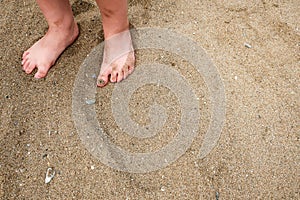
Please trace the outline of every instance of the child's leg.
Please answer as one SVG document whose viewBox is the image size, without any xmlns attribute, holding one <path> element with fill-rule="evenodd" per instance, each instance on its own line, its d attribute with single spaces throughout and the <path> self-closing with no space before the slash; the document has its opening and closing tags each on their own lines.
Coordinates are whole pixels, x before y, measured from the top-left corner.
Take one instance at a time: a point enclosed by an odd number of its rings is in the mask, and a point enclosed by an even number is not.
<svg viewBox="0 0 300 200">
<path fill-rule="evenodd" d="M 126 78 L 133 70 L 135 61 L 131 38 L 129 30 L 129 24 L 127 14 L 127 0 L 96 0 L 99 7 L 101 13 L 104 33 L 105 41 L 105 46 L 104 50 L 103 61 L 98 79 L 98 86 L 103 86 L 107 84 L 109 75 L 111 76 L 110 79 L 111 82 L 118 82 Z M 111 61 L 115 61 L 112 64 Z"/>
<path fill-rule="evenodd" d="M 39 78 L 45 77 L 47 73 L 50 68 L 55 62 L 59 56 L 65 49 L 68 46 L 74 42 L 77 37 L 79 33 L 78 27 L 75 21 L 73 16 L 71 7 L 68 0 L 36 0 L 42 12 L 45 17 L 49 27 L 47 33 L 29 49 L 24 52 L 22 60 L 23 70 L 28 74 L 32 72 L 36 67 L 38 70 L 34 77 Z"/>
</svg>

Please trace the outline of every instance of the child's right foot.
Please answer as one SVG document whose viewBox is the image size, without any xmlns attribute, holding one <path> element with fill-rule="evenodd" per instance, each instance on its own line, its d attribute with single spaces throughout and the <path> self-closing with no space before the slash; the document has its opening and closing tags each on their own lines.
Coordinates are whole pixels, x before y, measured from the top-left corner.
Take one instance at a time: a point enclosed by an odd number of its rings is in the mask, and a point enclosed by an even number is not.
<svg viewBox="0 0 300 200">
<path fill-rule="evenodd" d="M 103 87 L 109 82 L 119 82 L 126 78 L 133 72 L 134 68 L 135 60 L 134 49 L 132 43 L 131 35 L 129 30 L 126 30 L 115 34 L 105 40 L 103 59 L 101 66 L 100 73 L 98 77 L 97 84 L 99 87 Z M 110 81 L 109 79 L 110 76 Z"/>
<path fill-rule="evenodd" d="M 23 69 L 28 75 L 37 67 L 37 73 L 33 76 L 36 78 L 42 78 L 46 76 L 50 68 L 53 66 L 60 55 L 68 46 L 72 44 L 79 35 L 79 31 L 78 26 L 75 21 L 71 27 L 71 28 L 58 27 L 54 27 L 50 28 L 45 35 L 30 48 L 24 52 L 22 58 L 22 63 Z"/>
</svg>

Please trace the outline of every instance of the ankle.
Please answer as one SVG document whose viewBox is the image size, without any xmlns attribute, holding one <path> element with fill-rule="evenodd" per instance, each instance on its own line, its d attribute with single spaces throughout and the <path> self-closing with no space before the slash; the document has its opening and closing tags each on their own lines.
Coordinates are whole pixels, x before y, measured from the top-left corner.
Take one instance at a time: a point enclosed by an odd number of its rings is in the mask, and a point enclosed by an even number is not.
<svg viewBox="0 0 300 200">
<path fill-rule="evenodd" d="M 56 32 L 65 33 L 69 34 L 72 33 L 77 30 L 77 24 L 75 20 L 73 19 L 71 20 L 64 20 L 58 21 L 51 23 L 48 24 L 48 27 L 49 25 L 48 31 L 52 31 Z"/>
<path fill-rule="evenodd" d="M 111 24 L 107 24 L 103 23 L 104 38 L 107 39 L 119 33 L 129 30 L 129 23 L 128 21 L 121 24 L 115 25 Z"/>
<path fill-rule="evenodd" d="M 61 25 L 57 26 L 58 25 L 49 25 L 49 27 L 47 33 L 48 34 L 54 33 L 67 40 L 72 40 L 77 37 L 79 33 L 79 29 L 77 24 L 75 20 L 72 21 L 74 22 L 66 24 L 65 26 Z"/>
</svg>

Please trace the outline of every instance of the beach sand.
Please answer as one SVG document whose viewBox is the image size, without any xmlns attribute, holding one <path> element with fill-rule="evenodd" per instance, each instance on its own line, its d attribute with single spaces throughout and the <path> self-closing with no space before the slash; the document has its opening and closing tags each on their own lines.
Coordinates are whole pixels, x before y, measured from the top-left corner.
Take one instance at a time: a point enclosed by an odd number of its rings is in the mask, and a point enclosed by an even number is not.
<svg viewBox="0 0 300 200">
<path fill-rule="evenodd" d="M 137 67 L 146 60 L 155 61 L 172 66 L 186 77 L 200 99 L 201 119 L 199 134 L 185 154 L 165 168 L 150 173 L 129 173 L 116 170 L 102 163 L 89 152 L 81 141 L 72 119 L 72 95 L 75 79 L 82 63 L 91 50 L 103 41 L 103 35 L 100 16 L 94 1 L 71 1 L 75 16 L 80 26 L 80 37 L 61 56 L 46 78 L 41 80 L 35 80 L 32 75 L 26 75 L 21 69 L 21 54 L 41 37 L 47 29 L 47 25 L 34 1 L 15 1 L 1 0 L 0 5 L 0 70 L 0 199 L 180 199 L 300 199 L 299 172 L 299 131 L 300 19 L 300 4 L 299 0 L 279 1 L 251 1 L 167 0 L 161 1 L 131 0 L 129 8 L 129 18 L 133 27 L 167 28 L 192 39 L 207 52 L 217 69 L 224 84 L 226 97 L 226 118 L 217 146 L 203 159 L 197 158 L 204 135 L 209 125 L 211 109 L 208 87 L 189 63 L 171 54 L 154 50 L 142 50 L 137 53 Z M 110 102 L 114 83 L 102 89 L 97 89 L 97 101 L 95 105 L 98 119 L 103 125 L 103 129 L 114 143 L 131 152 L 145 152 L 160 149 L 174 137 L 180 118 L 180 105 L 173 94 L 167 88 L 148 85 L 136 91 L 130 105 L 133 119 L 141 124 L 148 124 L 147 109 L 154 98 L 168 109 L 168 127 L 158 135 L 148 140 L 132 138 L 119 130 L 113 119 Z M 56 173 L 50 183 L 45 184 L 45 174 L 48 167 L 52 167 Z"/>
</svg>

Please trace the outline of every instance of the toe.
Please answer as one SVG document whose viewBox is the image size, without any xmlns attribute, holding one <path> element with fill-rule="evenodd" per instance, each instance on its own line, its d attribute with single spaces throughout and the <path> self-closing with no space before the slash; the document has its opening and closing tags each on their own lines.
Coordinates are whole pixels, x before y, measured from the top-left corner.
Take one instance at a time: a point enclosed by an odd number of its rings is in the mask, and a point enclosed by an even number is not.
<svg viewBox="0 0 300 200">
<path fill-rule="evenodd" d="M 25 73 L 29 74 L 33 71 L 35 67 L 35 63 L 34 63 L 27 61 L 27 63 L 29 63 L 24 70 L 25 70 Z"/>
<path fill-rule="evenodd" d="M 100 73 L 97 79 L 97 86 L 99 87 L 103 87 L 107 85 L 109 78 L 108 78 L 109 76 L 109 72 L 105 72 L 107 73 Z"/>
<path fill-rule="evenodd" d="M 113 69 L 109 66 L 103 65 L 101 67 L 100 73 L 97 79 L 97 85 L 98 87 L 102 87 L 106 86 L 109 81 L 109 76 L 111 73 L 111 69 Z"/>
<path fill-rule="evenodd" d="M 34 77 L 34 78 L 41 79 L 39 78 L 44 78 L 47 74 L 48 70 L 47 69 L 51 68 L 49 67 L 38 67 L 38 70 Z"/>
<path fill-rule="evenodd" d="M 24 72 L 25 70 L 25 73 L 30 64 L 30 61 L 29 60 L 25 60 L 23 63 L 22 69 L 23 69 Z"/>
<path fill-rule="evenodd" d="M 123 80 L 124 79 L 124 75 L 123 71 L 119 71 L 117 75 L 117 76 L 116 82 L 119 82 Z"/>
<path fill-rule="evenodd" d="M 125 66 L 123 70 L 123 79 L 126 79 L 127 78 L 129 74 L 128 70 L 129 66 Z"/>
<path fill-rule="evenodd" d="M 132 65 L 128 65 L 128 75 L 130 75 L 134 70 L 134 66 Z"/>
<path fill-rule="evenodd" d="M 26 67 L 24 67 L 28 65 L 28 57 L 24 57 L 26 58 L 22 59 L 22 62 L 21 62 L 23 70 L 25 70 Z"/>
<path fill-rule="evenodd" d="M 117 71 L 113 71 L 111 74 L 110 81 L 111 82 L 113 83 L 117 81 L 118 72 Z"/>
<path fill-rule="evenodd" d="M 97 82 L 97 86 L 99 87 L 103 87 L 107 85 L 108 81 L 108 77 L 100 76 L 102 77 L 98 77 Z"/>
<path fill-rule="evenodd" d="M 22 56 L 23 61 L 25 58 L 26 58 L 29 53 L 28 51 L 25 51 Z"/>
</svg>

